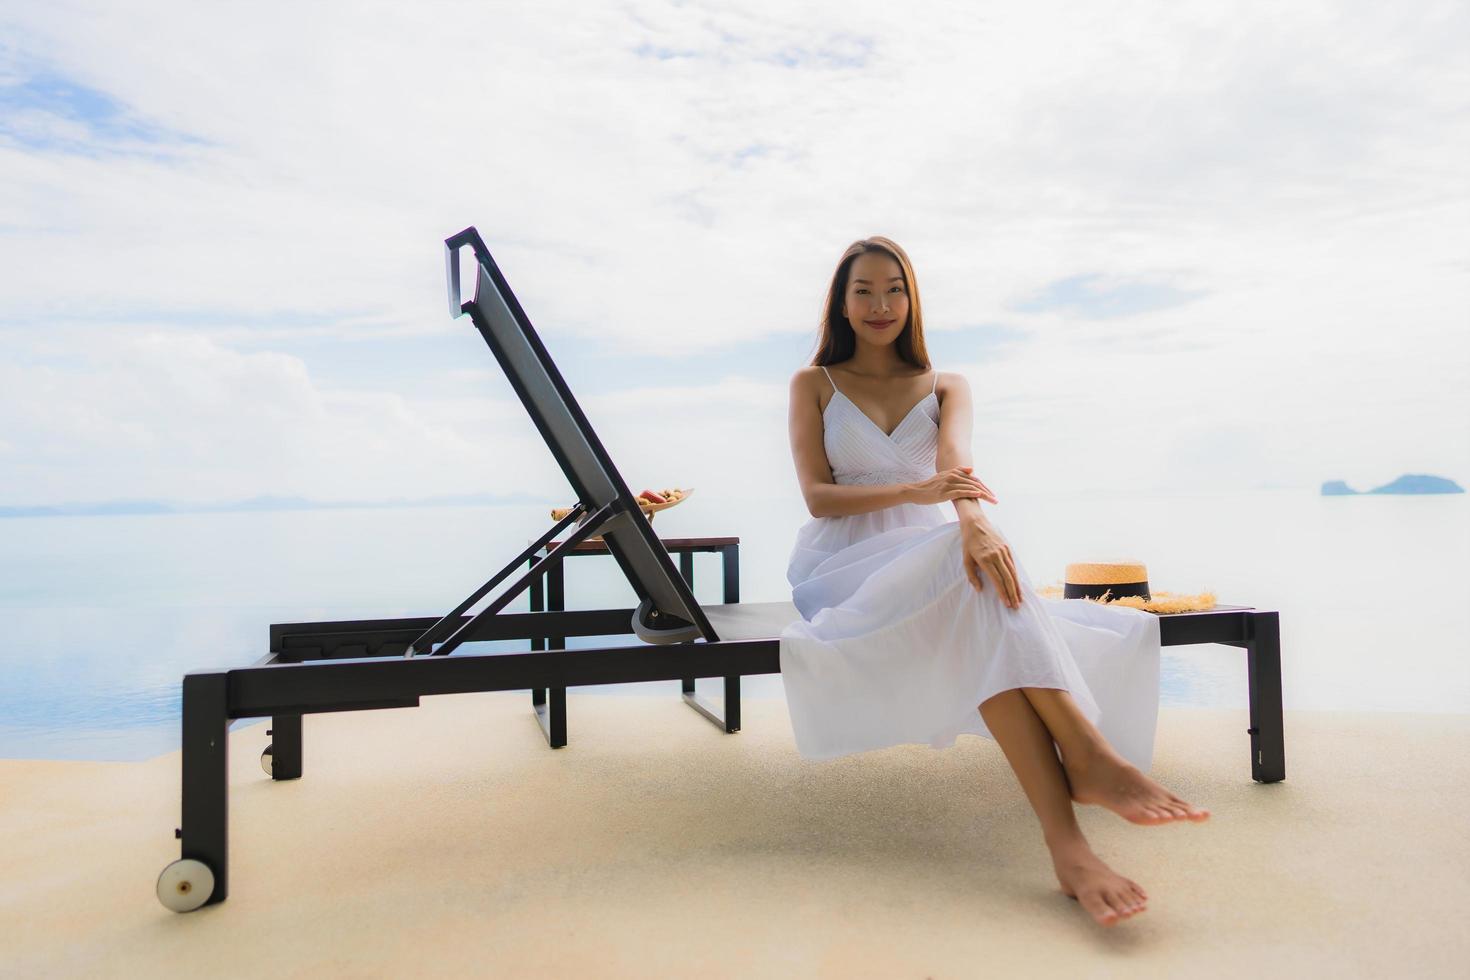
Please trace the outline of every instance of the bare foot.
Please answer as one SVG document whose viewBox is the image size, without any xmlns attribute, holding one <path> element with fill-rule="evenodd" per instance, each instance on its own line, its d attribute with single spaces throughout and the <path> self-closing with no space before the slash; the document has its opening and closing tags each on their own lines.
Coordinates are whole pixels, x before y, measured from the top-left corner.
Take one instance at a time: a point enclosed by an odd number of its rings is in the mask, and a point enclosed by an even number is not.
<svg viewBox="0 0 1470 980">
<path fill-rule="evenodd" d="M 1138 884 L 1116 873 L 1097 857 L 1084 841 L 1052 848 L 1055 871 L 1063 892 L 1076 900 L 1102 926 L 1111 926 L 1146 909 L 1147 895 Z"/>
<path fill-rule="evenodd" d="M 1209 818 L 1209 811 L 1194 806 L 1174 795 L 1107 747 L 1082 756 L 1062 760 L 1071 790 L 1071 798 L 1078 803 L 1100 805 L 1137 824 L 1156 825 L 1182 820 L 1200 822 Z"/>
</svg>

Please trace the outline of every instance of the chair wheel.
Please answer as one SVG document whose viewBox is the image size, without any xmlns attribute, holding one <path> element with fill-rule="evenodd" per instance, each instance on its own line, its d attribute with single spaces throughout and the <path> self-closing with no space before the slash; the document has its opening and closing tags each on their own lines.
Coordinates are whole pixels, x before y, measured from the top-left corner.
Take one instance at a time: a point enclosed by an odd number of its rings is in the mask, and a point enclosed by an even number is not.
<svg viewBox="0 0 1470 980">
<path fill-rule="evenodd" d="M 207 902 L 215 887 L 215 877 L 208 865 L 195 859 L 181 859 L 168 864 L 160 874 L 156 887 L 158 898 L 164 906 L 175 912 L 189 912 L 197 909 Z"/>
<path fill-rule="evenodd" d="M 268 745 L 264 750 L 261 756 L 261 765 L 266 774 L 273 777 L 273 745 Z"/>
</svg>

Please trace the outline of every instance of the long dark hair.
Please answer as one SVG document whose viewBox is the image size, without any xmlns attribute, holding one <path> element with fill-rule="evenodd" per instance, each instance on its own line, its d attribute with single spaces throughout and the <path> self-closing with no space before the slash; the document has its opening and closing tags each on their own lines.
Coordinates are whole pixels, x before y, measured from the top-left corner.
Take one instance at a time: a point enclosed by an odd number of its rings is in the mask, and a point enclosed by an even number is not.
<svg viewBox="0 0 1470 980">
<path fill-rule="evenodd" d="M 872 236 L 854 242 L 845 250 L 833 274 L 823 311 L 817 347 L 810 364 L 814 366 L 833 364 L 847 360 L 855 353 L 856 339 L 850 323 L 842 314 L 842 304 L 852 264 L 857 256 L 869 252 L 882 251 L 892 256 L 900 267 L 909 300 L 908 321 L 894 343 L 900 358 L 921 369 L 927 369 L 931 366 L 923 335 L 921 302 L 913 268 L 905 251 L 895 242 L 883 236 Z"/>
</svg>

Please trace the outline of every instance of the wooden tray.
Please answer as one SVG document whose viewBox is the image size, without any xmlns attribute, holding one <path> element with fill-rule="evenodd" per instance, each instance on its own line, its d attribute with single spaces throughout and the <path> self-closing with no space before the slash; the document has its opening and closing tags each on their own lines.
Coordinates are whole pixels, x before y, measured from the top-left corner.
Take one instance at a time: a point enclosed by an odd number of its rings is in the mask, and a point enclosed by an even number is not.
<svg viewBox="0 0 1470 980">
<path fill-rule="evenodd" d="M 661 503 L 646 502 L 639 498 L 640 509 L 652 524 L 652 516 L 659 511 L 675 506 L 685 501 L 693 493 L 695 488 L 675 488 L 683 490 L 683 495 L 679 498 Z M 571 507 L 563 507 L 559 508 L 553 508 L 550 512 L 552 519 L 558 521 L 566 517 L 572 509 Z M 601 536 L 598 536 L 588 540 L 597 540 Z M 581 520 L 585 520 L 586 514 Z"/>
</svg>

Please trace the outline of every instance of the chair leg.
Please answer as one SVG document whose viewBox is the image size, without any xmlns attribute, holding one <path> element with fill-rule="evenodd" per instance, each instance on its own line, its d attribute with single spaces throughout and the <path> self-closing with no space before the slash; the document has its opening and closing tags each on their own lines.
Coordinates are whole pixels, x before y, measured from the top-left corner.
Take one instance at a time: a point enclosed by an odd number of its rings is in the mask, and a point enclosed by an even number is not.
<svg viewBox="0 0 1470 980">
<path fill-rule="evenodd" d="M 546 715 L 541 715 L 543 708 L 538 708 L 538 716 L 543 718 L 543 730 L 552 749 L 563 747 L 567 744 L 566 687 L 548 688 L 549 696 L 544 707 Z M 565 570 L 563 562 L 558 562 L 549 569 L 545 577 L 547 610 L 565 611 Z M 549 637 L 550 649 L 565 650 L 567 645 L 567 637 Z"/>
<path fill-rule="evenodd" d="M 725 732 L 732 733 L 740 731 L 741 725 L 741 706 L 740 699 L 741 679 L 740 675 L 729 675 L 724 678 L 725 686 Z"/>
<path fill-rule="evenodd" d="M 739 684 L 740 679 L 737 675 L 724 677 L 726 699 L 723 717 L 713 704 L 698 695 L 691 679 L 684 679 L 683 684 L 682 697 L 685 702 L 728 734 L 740 731 Z"/>
<path fill-rule="evenodd" d="M 536 716 L 550 747 L 554 749 L 567 745 L 566 716 L 566 688 L 561 688 L 538 689 L 533 691 L 533 704 Z M 549 691 L 549 700 L 545 695 Z M 534 699 L 539 695 L 539 700 Z"/>
<path fill-rule="evenodd" d="M 272 740 L 268 749 L 272 756 L 271 777 L 275 780 L 299 779 L 302 774 L 302 716 L 298 714 L 273 715 L 271 728 L 266 731 Z"/>
<path fill-rule="evenodd" d="M 1279 617 L 1277 611 L 1250 614 L 1250 639 L 1247 645 L 1250 708 L 1251 762 L 1253 780 L 1269 783 L 1284 780 L 1285 776 Z"/>
<path fill-rule="evenodd" d="M 738 603 L 740 598 L 739 557 L 738 544 L 725 545 L 722 551 L 722 565 L 724 592 L 723 599 L 725 603 Z M 741 679 L 739 674 L 725 677 L 726 731 L 731 733 L 741 731 L 741 708 L 740 701 Z"/>
<path fill-rule="evenodd" d="M 531 688 L 532 708 L 551 749 L 563 747 L 567 744 L 565 688 L 538 688 Z M 564 608 L 564 583 L 562 567 L 558 564 L 540 578 L 533 579 L 529 588 L 529 605 L 531 613 L 547 611 L 547 606 L 558 610 Z M 533 652 L 544 651 L 553 643 L 559 650 L 565 646 L 565 638 L 530 637 L 530 645 Z M 539 554 L 528 559 L 528 564 L 533 567 L 538 559 Z"/>
<path fill-rule="evenodd" d="M 204 862 L 213 873 L 214 888 L 205 905 L 221 902 L 228 896 L 228 733 L 226 673 L 195 672 L 185 675 L 183 682 L 181 824 L 177 835 L 181 842 L 181 858 Z"/>
<path fill-rule="evenodd" d="M 724 690 L 725 700 L 723 718 L 714 705 L 699 696 L 696 687 L 696 678 L 681 678 L 681 694 L 684 701 L 728 734 L 740 731 L 740 675 L 724 676 Z M 738 575 L 738 552 L 731 546 L 725 546 L 722 550 L 723 598 L 726 603 L 739 602 Z M 694 587 L 694 567 L 693 552 L 680 552 L 680 573 L 692 591 Z"/>
</svg>

